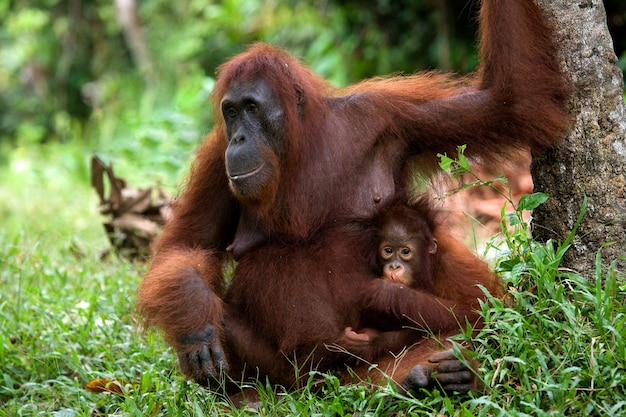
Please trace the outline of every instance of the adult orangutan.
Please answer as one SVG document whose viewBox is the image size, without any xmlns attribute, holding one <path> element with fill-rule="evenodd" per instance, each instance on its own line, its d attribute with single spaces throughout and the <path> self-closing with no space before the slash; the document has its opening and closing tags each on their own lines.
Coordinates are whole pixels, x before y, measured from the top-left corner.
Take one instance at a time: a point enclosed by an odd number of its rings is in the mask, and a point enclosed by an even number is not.
<svg viewBox="0 0 626 417">
<path fill-rule="evenodd" d="M 405 191 L 409 171 L 430 172 L 436 153 L 454 152 L 459 144 L 467 144 L 469 151 L 485 160 L 506 157 L 508 151 L 526 147 L 535 151 L 558 142 L 568 125 L 565 101 L 569 90 L 561 76 L 549 30 L 533 0 L 483 0 L 481 15 L 481 65 L 474 78 L 455 81 L 444 75 L 429 74 L 364 81 L 346 89 L 336 90 L 282 50 L 259 43 L 222 65 L 213 96 L 217 116 L 214 128 L 198 151 L 185 187 L 156 247 L 153 263 L 141 286 L 138 308 L 148 324 L 159 327 L 176 351 L 182 372 L 200 383 L 213 386 L 216 381 L 263 377 L 287 386 L 297 381 L 298 370 L 313 368 L 323 371 L 343 369 L 345 357 L 324 347 L 341 338 L 345 329 L 361 323 L 356 306 L 359 291 L 379 279 L 366 262 L 373 241 L 369 221 L 384 203 Z M 402 358 L 379 357 L 376 372 L 386 373 L 405 389 L 431 386 L 433 371 L 444 388 L 469 389 L 475 381 L 448 352 L 440 353 L 448 335 L 458 333 L 458 326 L 447 323 L 476 321 L 474 290 L 459 289 L 466 297 L 449 297 L 423 291 L 412 291 L 412 302 L 419 307 L 419 317 L 408 317 L 416 324 L 440 329 L 440 341 L 428 338 L 409 348 Z M 226 283 L 221 269 L 232 256 L 237 262 L 230 284 Z M 364 365 L 355 364 L 356 375 L 378 378 Z"/>
<path fill-rule="evenodd" d="M 361 322 L 358 328 L 347 327 L 336 344 L 357 357 L 370 363 L 391 352 L 397 355 L 406 347 L 418 342 L 428 334 L 438 334 L 465 324 L 466 319 L 478 320 L 478 317 L 448 317 L 449 321 L 429 319 L 422 324 L 414 322 L 414 318 L 430 313 L 414 301 L 414 291 L 427 293 L 450 301 L 468 303 L 478 310 L 480 300 L 485 298 L 483 288 L 495 296 L 501 295 L 503 287 L 499 278 L 464 245 L 454 240 L 426 194 L 409 202 L 402 195 L 383 206 L 374 223 L 376 234 L 376 253 L 372 250 L 371 259 L 372 268 L 380 278 L 359 289 L 361 294 L 355 307 L 361 312 Z M 429 328 L 422 328 L 426 324 Z"/>
</svg>

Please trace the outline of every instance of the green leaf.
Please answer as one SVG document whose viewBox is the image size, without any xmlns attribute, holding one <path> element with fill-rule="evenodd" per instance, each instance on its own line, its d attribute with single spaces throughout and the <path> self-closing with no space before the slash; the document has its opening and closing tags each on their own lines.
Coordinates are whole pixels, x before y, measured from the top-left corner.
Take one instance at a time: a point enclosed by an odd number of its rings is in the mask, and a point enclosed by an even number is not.
<svg viewBox="0 0 626 417">
<path fill-rule="evenodd" d="M 440 160 L 439 165 L 444 171 L 449 172 L 450 172 L 451 166 L 454 162 L 455 161 L 447 156 L 448 155 L 443 154 L 437 154 L 437 156 Z"/>
<path fill-rule="evenodd" d="M 470 165 L 468 159 L 465 157 L 464 152 L 466 148 L 466 145 L 462 145 L 457 148 L 458 157 L 458 161 L 457 161 L 461 168 L 463 168 L 466 172 L 470 172 Z"/>
<path fill-rule="evenodd" d="M 521 220 L 520 219 L 516 213 L 506 213 L 505 216 L 506 220 L 507 219 L 510 226 L 515 226 L 521 224 Z"/>
<path fill-rule="evenodd" d="M 518 210 L 522 211 L 523 210 L 532 210 L 536 208 L 540 205 L 544 203 L 549 198 L 548 194 L 537 192 L 539 193 L 527 194 L 523 195 L 520 199 L 518 205 Z"/>
</svg>

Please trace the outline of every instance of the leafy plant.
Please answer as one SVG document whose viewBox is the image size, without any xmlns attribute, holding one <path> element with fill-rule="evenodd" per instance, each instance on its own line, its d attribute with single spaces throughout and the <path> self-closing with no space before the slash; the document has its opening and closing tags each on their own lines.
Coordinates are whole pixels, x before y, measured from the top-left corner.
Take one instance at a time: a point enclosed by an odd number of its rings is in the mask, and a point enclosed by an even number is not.
<svg viewBox="0 0 626 417">
<path fill-rule="evenodd" d="M 531 239 L 529 225 L 523 221 L 522 211 L 535 209 L 549 197 L 545 194 L 536 193 L 522 197 L 517 205 L 507 196 L 507 203 L 515 207 L 514 213 L 507 214 L 502 210 L 502 236 L 507 250 L 502 252 L 497 269 L 509 282 L 508 292 L 502 300 L 491 298 L 482 307 L 486 325 L 473 340 L 477 349 L 477 356 L 483 359 L 486 371 L 483 375 L 486 393 L 467 402 L 482 415 L 613 415 L 626 410 L 625 391 L 621 386 L 626 378 L 626 362 L 623 326 L 626 316 L 624 301 L 624 276 L 617 271 L 615 262 L 605 267 L 598 252 L 595 276 L 586 278 L 573 271 L 560 267 L 561 259 L 568 248 L 585 212 L 586 198 L 576 225 L 564 242 L 537 242 Z M 465 147 L 459 147 L 456 160 L 440 155 L 442 168 L 456 175 L 473 175 L 475 180 L 466 186 L 493 186 L 493 181 L 483 181 L 473 174 L 469 163 L 463 154 Z"/>
</svg>

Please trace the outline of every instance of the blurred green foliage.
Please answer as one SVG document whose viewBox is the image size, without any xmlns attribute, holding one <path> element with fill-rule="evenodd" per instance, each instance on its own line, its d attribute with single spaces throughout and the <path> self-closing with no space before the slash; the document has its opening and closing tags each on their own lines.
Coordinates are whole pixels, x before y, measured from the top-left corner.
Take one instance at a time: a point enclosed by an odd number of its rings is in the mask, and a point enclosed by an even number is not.
<svg viewBox="0 0 626 417">
<path fill-rule="evenodd" d="M 460 2 L 452 0 L 428 0 L 406 1 L 379 0 L 371 1 L 365 7 L 363 2 L 356 0 L 335 0 L 335 4 L 342 5 L 342 12 L 346 19 L 349 35 L 347 39 L 355 45 L 354 52 L 351 57 L 352 62 L 352 73 L 358 78 L 394 72 L 412 73 L 418 69 L 437 68 L 443 70 L 452 70 L 463 73 L 471 71 L 477 63 L 475 49 L 475 34 L 477 27 L 478 2 Z"/>
</svg>

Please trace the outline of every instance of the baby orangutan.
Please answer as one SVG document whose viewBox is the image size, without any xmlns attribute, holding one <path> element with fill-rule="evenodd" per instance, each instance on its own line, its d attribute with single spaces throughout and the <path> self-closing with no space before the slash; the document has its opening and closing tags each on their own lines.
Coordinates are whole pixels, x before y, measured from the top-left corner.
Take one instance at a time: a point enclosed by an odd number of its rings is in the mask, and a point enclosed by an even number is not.
<svg viewBox="0 0 626 417">
<path fill-rule="evenodd" d="M 419 342 L 430 334 L 437 334 L 451 331 L 449 320 L 438 320 L 430 316 L 430 311 L 413 302 L 407 306 L 407 292 L 417 292 L 421 294 L 433 294 L 454 302 L 467 302 L 468 298 L 477 300 L 472 304 L 478 311 L 479 303 L 485 296 L 478 283 L 494 295 L 499 295 L 502 290 L 501 282 L 476 255 L 449 236 L 427 197 L 421 197 L 411 202 L 395 201 L 383 210 L 375 222 L 378 249 L 372 263 L 380 275 L 363 294 L 360 312 L 360 321 L 356 327 L 347 327 L 337 343 L 357 357 L 370 362 L 376 361 L 380 356 L 391 352 L 397 354 L 404 348 Z M 480 320 L 478 313 L 469 315 L 456 315 L 455 325 L 459 330 L 468 320 L 472 323 Z M 410 316 L 415 317 L 416 308 L 430 326 L 426 329 L 418 323 L 406 321 L 411 309 Z"/>
<path fill-rule="evenodd" d="M 431 228 L 422 216 L 413 216 L 411 224 L 394 217 L 392 211 L 391 216 L 384 218 L 380 234 L 380 242 L 378 254 L 378 259 L 382 268 L 382 278 L 387 280 L 414 288 L 419 287 L 417 282 L 420 278 L 432 281 L 430 268 L 432 255 L 437 252 L 437 240 L 433 237 Z"/>
</svg>

